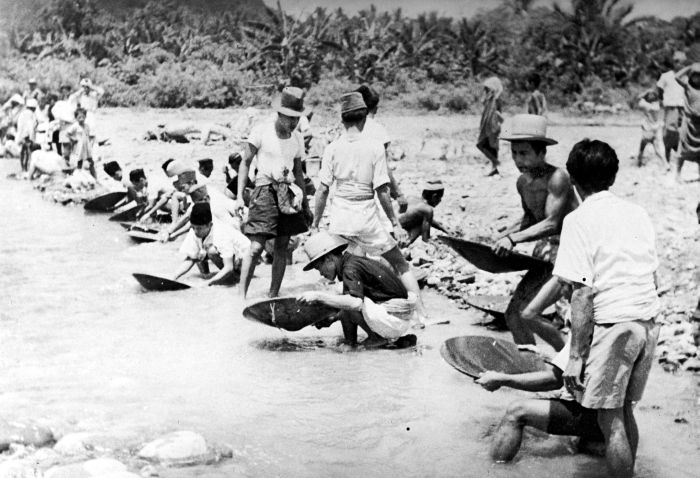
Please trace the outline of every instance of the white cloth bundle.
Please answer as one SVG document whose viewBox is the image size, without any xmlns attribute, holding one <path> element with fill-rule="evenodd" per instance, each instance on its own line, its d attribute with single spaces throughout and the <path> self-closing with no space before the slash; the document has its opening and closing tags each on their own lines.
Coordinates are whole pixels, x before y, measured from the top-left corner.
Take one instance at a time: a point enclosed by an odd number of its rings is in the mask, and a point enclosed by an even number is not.
<svg viewBox="0 0 700 478">
<path fill-rule="evenodd" d="M 410 326 L 415 314 L 417 299 L 415 294 L 409 293 L 407 299 L 394 299 L 378 304 L 366 297 L 364 297 L 362 311 L 365 321 L 372 331 L 384 338 L 393 340 L 403 336 Z"/>
</svg>

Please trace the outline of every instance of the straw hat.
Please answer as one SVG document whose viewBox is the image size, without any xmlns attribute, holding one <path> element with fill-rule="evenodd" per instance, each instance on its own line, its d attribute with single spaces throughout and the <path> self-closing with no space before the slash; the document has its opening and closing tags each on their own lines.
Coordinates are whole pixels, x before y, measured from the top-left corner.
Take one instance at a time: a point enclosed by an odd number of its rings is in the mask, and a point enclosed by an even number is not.
<svg viewBox="0 0 700 478">
<path fill-rule="evenodd" d="M 428 191 L 442 191 L 444 190 L 444 186 L 441 180 L 428 180 L 424 185 L 423 190 Z"/>
<path fill-rule="evenodd" d="M 364 101 L 362 94 L 359 92 L 350 92 L 342 95 L 340 100 L 341 104 L 341 114 L 357 110 L 363 109 L 367 109 L 367 106 Z"/>
<path fill-rule="evenodd" d="M 307 271 L 315 267 L 315 262 L 322 258 L 326 255 L 330 253 L 343 250 L 347 247 L 347 243 L 343 239 L 338 236 L 332 235 L 325 231 L 322 231 L 310 237 L 309 237 L 304 245 L 304 251 L 311 260 L 304 266 L 303 270 Z"/>
<path fill-rule="evenodd" d="M 281 94 L 272 101 L 272 106 L 274 110 L 281 114 L 291 117 L 298 117 L 302 116 L 304 112 L 303 97 L 303 90 L 296 87 L 286 87 L 282 90 Z"/>
<path fill-rule="evenodd" d="M 186 171 L 190 171 L 194 172 L 197 168 L 191 163 L 187 161 L 183 160 L 174 160 L 169 163 L 166 168 L 165 172 L 168 177 L 178 176 Z"/>
<path fill-rule="evenodd" d="M 36 84 L 38 83 L 36 79 L 36 78 L 33 77 L 28 80 L 28 84 Z"/>
<path fill-rule="evenodd" d="M 508 141 L 538 141 L 550 146 L 558 143 L 557 141 L 548 137 L 546 133 L 547 121 L 545 117 L 539 115 L 523 114 L 519 114 L 514 116 L 505 122 L 500 139 Z"/>
</svg>

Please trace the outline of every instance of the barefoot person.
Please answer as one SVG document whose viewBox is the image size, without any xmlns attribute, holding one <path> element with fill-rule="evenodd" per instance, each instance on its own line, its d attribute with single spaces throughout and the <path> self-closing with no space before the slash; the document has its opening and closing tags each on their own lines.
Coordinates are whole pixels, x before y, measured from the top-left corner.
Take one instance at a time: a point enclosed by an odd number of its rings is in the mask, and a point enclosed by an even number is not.
<svg viewBox="0 0 700 478">
<path fill-rule="evenodd" d="M 20 157 L 20 165 L 23 173 L 27 173 L 29 166 L 29 162 L 32 151 L 36 150 L 36 135 L 38 123 L 36 112 L 38 105 L 37 100 L 33 98 L 29 98 L 26 103 L 24 108 L 20 113 L 17 120 L 17 138 L 18 142 L 21 146 Z"/>
<path fill-rule="evenodd" d="M 498 159 L 499 145 L 499 136 L 503 119 L 501 112 L 501 102 L 500 97 L 503 92 L 503 87 L 501 81 L 496 77 L 490 77 L 483 82 L 484 90 L 484 109 L 482 113 L 480 125 L 480 131 L 476 146 L 491 162 L 492 169 L 487 176 L 499 175 L 498 167 L 500 163 Z"/>
<path fill-rule="evenodd" d="M 343 252 L 348 244 L 341 238 L 322 231 L 312 236 L 306 241 L 304 248 L 310 260 L 304 267 L 305 271 L 316 269 L 325 278 L 331 281 L 340 280 L 343 285 L 343 295 L 312 291 L 302 293 L 298 300 L 307 303 L 320 303 L 340 308 L 341 312 L 335 317 L 341 321 L 345 338 L 350 345 L 357 345 L 357 326 L 366 332 L 368 338 L 361 344 L 368 347 L 380 346 L 399 338 L 408 330 L 415 311 L 416 296 L 408 293 L 402 282 L 390 268 L 377 261 Z"/>
<path fill-rule="evenodd" d="M 505 231 L 504 235 L 497 240 L 493 248 L 495 253 L 506 257 L 516 244 L 537 241 L 534 256 L 553 263 L 563 217 L 575 208 L 576 198 L 567 172 L 546 162 L 546 147 L 558 143 L 546 135 L 546 118 L 534 115 L 515 115 L 501 138 L 511 143 L 512 157 L 521 174 L 518 178 L 516 185 L 523 207 L 523 217 Z M 545 283 L 551 279 L 551 266 L 529 270 L 523 277 L 514 292 L 505 314 L 507 324 L 513 335 L 515 343 L 519 345 L 535 345 L 534 332 L 558 350 L 565 344 L 558 330 L 549 322 L 538 316 L 527 320 L 522 317 L 523 310 L 532 300 Z"/>
<path fill-rule="evenodd" d="M 679 138 L 679 130 L 682 120 L 684 101 L 684 93 L 683 88 L 676 79 L 676 72 L 682 69 L 687 60 L 685 53 L 681 51 L 676 51 L 672 56 L 673 69 L 662 74 L 656 84 L 658 94 L 661 99 L 663 110 L 663 141 L 665 149 L 665 157 L 670 170 L 671 153 L 677 149 Z"/>
<path fill-rule="evenodd" d="M 574 146 L 567 161 L 567 169 L 583 203 L 564 219 L 561 235 L 561 243 L 553 274 L 573 286 L 570 358 L 563 376 L 566 387 L 583 407 L 597 410 L 599 425 L 605 438 L 606 458 L 610 477 L 632 477 L 639 438 L 632 405 L 641 399 L 652 364 L 659 331 L 654 319 L 659 310 L 655 276 L 658 265 L 654 229 L 646 210 L 607 191 L 613 185 L 618 169 L 618 160 L 615 151 L 606 143 L 595 140 L 583 140 Z"/>
<path fill-rule="evenodd" d="M 236 240 L 234 236 L 234 231 L 224 224 L 213 220 L 209 202 L 199 202 L 194 204 L 190 216 L 191 227 L 178 251 L 184 256 L 184 261 L 172 277 L 173 280 L 177 280 L 197 264 L 203 273 L 208 273 L 208 260 L 212 261 L 220 270 L 208 280 L 208 285 L 232 285 L 236 283 L 239 277 L 235 270 L 236 250 Z"/>
<path fill-rule="evenodd" d="M 540 392 L 562 390 L 558 397 L 545 399 L 537 398 L 518 399 L 510 404 L 494 435 L 490 453 L 493 460 L 497 462 L 507 462 L 515 458 L 521 446 L 525 427 L 536 428 L 549 434 L 581 437 L 580 448 L 587 442 L 603 442 L 603 435 L 598 425 L 596 411 L 582 407 L 564 387 L 562 375 L 569 361 L 570 341 L 555 356 L 547 370 L 528 373 L 512 374 L 490 371 L 482 373 L 476 382 L 485 389 L 491 392 L 503 387 L 533 392 Z"/>
<path fill-rule="evenodd" d="M 434 209 L 441 201 L 444 194 L 444 187 L 441 181 L 435 180 L 426 183 L 423 189 L 421 198 L 409 198 L 408 203 L 408 210 L 404 213 L 399 215 L 398 219 L 401 226 L 408 234 L 406 245 L 410 245 L 420 236 L 425 243 L 429 241 L 432 227 L 449 234 L 449 231 L 442 225 L 434 219 Z"/>
<path fill-rule="evenodd" d="M 320 184 L 315 197 L 315 214 L 312 228 L 317 230 L 323 215 L 331 186 L 335 183 L 336 187 L 329 215 L 329 232 L 342 237 L 351 244 L 353 253 L 381 256 L 389 262 L 398 274 L 407 290 L 420 297 L 418 284 L 398 246 L 397 240 L 383 227 L 374 197 L 376 192 L 382 208 L 391 222 L 394 234 L 401 241 L 405 240 L 406 235 L 394 213 L 389 195 L 389 180 L 384 146 L 377 140 L 362 134 L 367 114 L 367 108 L 360 93 L 352 92 L 341 96 L 341 116 L 345 132 L 340 138 L 328 145 L 325 151 L 319 176 Z M 419 298 L 418 311 L 422 323 L 426 323 L 427 315 Z"/>
<path fill-rule="evenodd" d="M 257 156 L 257 171 L 255 186 L 250 198 L 250 210 L 243 231 L 251 241 L 250 253 L 243 260 L 240 294 L 245 298 L 258 260 L 268 239 L 274 238 L 274 256 L 269 296 L 274 297 L 278 296 L 287 265 L 286 252 L 291 236 L 306 232 L 311 219 L 311 213 L 304 190 L 304 184 L 301 160 L 304 154 L 303 138 L 295 129 L 304 110 L 302 89 L 287 86 L 272 104 L 278 115 L 274 122 L 267 122 L 255 127 L 246 142 L 243 158 L 238 171 L 238 191 L 244 191 L 247 184 L 248 172 L 253 158 Z M 290 204 L 294 184 L 298 189 L 296 195 L 301 204 L 300 211 Z M 237 210 L 243 210 L 244 204 L 243 195 L 239 194 L 236 200 Z"/>
<path fill-rule="evenodd" d="M 640 142 L 637 163 L 638 167 L 643 166 L 643 158 L 646 147 L 651 144 L 656 155 L 663 163 L 664 159 L 660 151 L 659 138 L 663 124 L 659 119 L 659 113 L 660 109 L 657 91 L 653 90 L 640 94 L 639 101 L 638 105 L 640 109 L 644 114 L 641 126 L 642 130 L 642 137 Z"/>
</svg>

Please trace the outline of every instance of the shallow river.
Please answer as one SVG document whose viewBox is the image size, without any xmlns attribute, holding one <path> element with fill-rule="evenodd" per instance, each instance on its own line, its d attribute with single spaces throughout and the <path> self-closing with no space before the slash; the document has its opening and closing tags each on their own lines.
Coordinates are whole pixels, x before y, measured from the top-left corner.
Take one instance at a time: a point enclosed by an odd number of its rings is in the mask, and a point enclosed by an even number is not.
<svg viewBox="0 0 700 478">
<path fill-rule="evenodd" d="M 419 335 L 419 346 L 415 350 L 348 352 L 337 346 L 340 328 L 285 333 L 244 320 L 233 288 L 197 288 L 177 293 L 142 293 L 130 273 L 169 274 L 176 265 L 176 244 L 132 244 L 118 225 L 99 215 L 86 215 L 80 207 L 62 207 L 43 200 L 27 183 L 4 179 L 11 166 L 5 160 L 0 165 L 0 202 L 3 206 L 0 273 L 1 307 L 0 408 L 6 418 L 43 420 L 65 432 L 92 431 L 147 440 L 169 431 L 187 429 L 202 433 L 209 441 L 230 444 L 236 451 L 233 459 L 216 466 L 168 470 L 161 476 L 394 476 L 593 477 L 604 472 L 601 459 L 571 453 L 568 439 L 526 435 L 524 447 L 513 465 L 493 465 L 488 458 L 489 431 L 510 401 L 525 394 L 509 391 L 488 393 L 444 363 L 438 352 L 441 342 L 450 336 L 490 332 L 472 325 L 479 317 L 458 309 L 439 296 L 428 295 L 429 306 L 452 319 L 452 325 L 434 327 Z M 656 369 L 639 412 L 642 438 L 637 476 L 692 476 L 699 468 L 697 444 L 690 441 L 689 425 L 674 424 L 674 417 L 694 408 L 693 380 L 686 376 L 673 376 Z M 287 284 L 316 284 L 317 275 L 290 270 Z M 266 265 L 254 283 L 258 295 L 268 282 Z"/>
</svg>

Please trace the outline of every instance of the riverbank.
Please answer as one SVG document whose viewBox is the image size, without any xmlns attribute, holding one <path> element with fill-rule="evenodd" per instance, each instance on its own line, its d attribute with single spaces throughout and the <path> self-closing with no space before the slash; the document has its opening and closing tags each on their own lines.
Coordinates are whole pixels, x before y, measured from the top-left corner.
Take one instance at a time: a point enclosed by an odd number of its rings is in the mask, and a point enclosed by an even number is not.
<svg viewBox="0 0 700 478">
<path fill-rule="evenodd" d="M 492 465 L 487 455 L 489 435 L 509 402 L 527 394 L 506 390 L 488 393 L 447 365 L 438 354 L 442 341 L 458 335 L 481 334 L 510 338 L 477 325 L 485 318 L 428 288 L 425 295 L 432 313 L 451 319 L 451 325 L 431 327 L 419 334 L 418 348 L 405 351 L 350 352 L 338 346 L 339 328 L 286 333 L 241 319 L 242 307 L 232 289 L 198 288 L 178 293 L 142 294 L 130 273 L 166 274 L 175 268 L 177 243 L 133 245 L 120 227 L 100 215 L 87 215 L 78 207 L 62 207 L 43 200 L 27 183 L 4 179 L 17 168 L 17 162 L 2 160 L 0 200 L 8 207 L 0 282 L 3 292 L 0 404 L 7 420 L 41 422 L 60 436 L 80 431 L 108 437 L 81 455 L 58 455 L 61 464 L 97 456 L 115 456 L 137 473 L 146 465 L 135 456 L 142 445 L 171 431 L 190 430 L 232 451 L 232 457 L 217 464 L 186 468 L 155 467 L 160 477 L 219 476 L 517 476 L 599 477 L 605 467 L 599 458 L 573 454 L 569 439 L 530 434 L 513 465 Z M 503 178 L 485 179 L 487 165 L 473 147 L 478 118 L 467 116 L 382 116 L 407 158 L 393 164 L 407 194 L 418 194 L 427 173 L 443 179 L 448 188 L 436 216 L 472 235 L 496 228 L 517 218 L 519 205 L 515 189 L 515 170 L 504 151 Z M 609 121 L 622 126 L 584 126 L 575 119 L 557 118 L 550 134 L 561 142 L 548 153 L 552 163 L 561 165 L 574 142 L 586 136 L 610 141 L 623 163 L 615 191 L 647 207 L 659 231 L 665 309 L 677 313 L 691 311 L 697 295 L 699 246 L 694 207 L 698 199 L 698 182 L 677 186 L 653 162 L 638 170 L 629 155 L 636 152 L 639 131 L 634 118 L 613 118 Z M 666 373 L 655 363 L 646 394 L 637 411 L 641 437 L 638 477 L 692 476 L 699 464 L 698 375 Z M 99 138 L 109 138 L 112 145 L 103 148 L 104 159 L 117 159 L 126 171 L 137 166 L 155 169 L 167 158 L 215 158 L 217 175 L 232 147 L 220 143 L 209 146 L 142 141 L 145 130 L 166 121 L 232 121 L 239 112 L 107 109 L 99 111 Z M 289 271 L 281 292 L 289 294 L 319 286 L 318 276 L 295 265 Z M 252 297 L 263 296 L 270 268 L 262 266 L 253 282 Z M 321 111 L 312 124 L 326 125 L 331 113 Z M 479 274 L 474 284 L 482 286 L 495 278 Z M 685 178 L 694 179 L 697 169 L 688 165 Z M 438 160 L 447 144 L 446 160 Z"/>
</svg>

